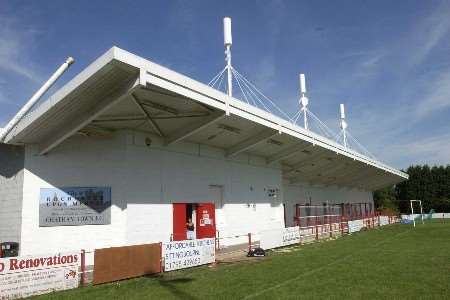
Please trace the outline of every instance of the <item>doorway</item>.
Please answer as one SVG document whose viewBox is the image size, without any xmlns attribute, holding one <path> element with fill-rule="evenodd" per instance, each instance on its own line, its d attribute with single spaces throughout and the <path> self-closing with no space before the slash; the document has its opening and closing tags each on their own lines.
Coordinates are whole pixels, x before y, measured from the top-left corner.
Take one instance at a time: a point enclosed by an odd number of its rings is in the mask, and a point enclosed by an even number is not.
<svg viewBox="0 0 450 300">
<path fill-rule="evenodd" d="M 209 238 L 215 238 L 216 233 L 215 207 L 214 203 L 173 203 L 173 229 L 172 240 L 176 241 L 187 240 L 188 238 L 188 223 L 190 218 L 194 226 L 194 236 L 190 238 L 198 239 Z"/>
</svg>

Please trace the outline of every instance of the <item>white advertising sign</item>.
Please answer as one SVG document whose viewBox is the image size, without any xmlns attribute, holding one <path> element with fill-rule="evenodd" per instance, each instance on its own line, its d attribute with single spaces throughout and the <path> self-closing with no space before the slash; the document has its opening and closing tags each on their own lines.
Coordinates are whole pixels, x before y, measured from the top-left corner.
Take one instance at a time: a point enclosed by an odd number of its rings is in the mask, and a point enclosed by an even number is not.
<svg viewBox="0 0 450 300">
<path fill-rule="evenodd" d="M 270 249 L 289 245 L 293 244 L 300 243 L 300 230 L 298 226 L 294 227 L 283 228 L 270 230 L 261 232 L 260 237 L 260 247 L 264 249 Z"/>
<path fill-rule="evenodd" d="M 387 216 L 379 216 L 379 225 L 381 226 L 388 225 L 389 223 L 389 217 Z"/>
<path fill-rule="evenodd" d="M 364 226 L 364 223 L 362 219 L 361 220 L 357 220 L 349 221 L 348 224 L 349 233 L 357 232 L 361 230 Z"/>
<path fill-rule="evenodd" d="M 0 300 L 20 298 L 48 293 L 54 291 L 70 289 L 78 287 L 79 282 L 78 277 L 78 269 L 80 262 L 80 253 L 63 253 L 65 254 L 15 257 L 0 259 Z"/>
<path fill-rule="evenodd" d="M 102 225 L 111 223 L 111 188 L 107 187 L 65 187 L 61 188 L 40 188 L 39 219 L 39 226 L 49 227 L 54 226 L 70 226 L 93 225 Z"/>
<path fill-rule="evenodd" d="M 163 244 L 163 252 L 165 271 L 169 271 L 192 267 L 215 262 L 215 238 L 208 238 L 206 239 L 189 240 L 179 241 L 175 241 Z"/>
<path fill-rule="evenodd" d="M 435 218 L 450 218 L 450 213 L 433 213 L 432 216 L 433 220 Z"/>
</svg>

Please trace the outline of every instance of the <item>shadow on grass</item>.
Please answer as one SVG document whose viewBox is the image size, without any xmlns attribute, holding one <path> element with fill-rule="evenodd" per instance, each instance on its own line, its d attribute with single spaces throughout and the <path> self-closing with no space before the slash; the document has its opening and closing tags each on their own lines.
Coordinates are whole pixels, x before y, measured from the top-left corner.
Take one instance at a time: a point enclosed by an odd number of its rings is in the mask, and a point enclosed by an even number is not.
<svg viewBox="0 0 450 300">
<path fill-rule="evenodd" d="M 167 290 L 175 297 L 179 299 L 183 299 L 192 300 L 197 299 L 197 298 L 183 290 L 183 285 L 191 283 L 191 282 L 195 280 L 191 278 L 185 278 L 165 279 L 164 277 L 160 277 L 156 279 L 162 288 L 163 287 Z"/>
</svg>

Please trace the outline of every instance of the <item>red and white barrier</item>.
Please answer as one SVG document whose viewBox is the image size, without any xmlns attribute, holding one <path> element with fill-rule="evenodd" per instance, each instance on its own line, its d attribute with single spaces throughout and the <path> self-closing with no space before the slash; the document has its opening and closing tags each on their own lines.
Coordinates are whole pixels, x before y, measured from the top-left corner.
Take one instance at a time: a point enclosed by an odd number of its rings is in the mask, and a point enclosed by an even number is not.
<svg viewBox="0 0 450 300">
<path fill-rule="evenodd" d="M 296 244 L 300 243 L 301 240 L 300 235 L 300 229 L 299 225 L 294 227 L 283 228 L 264 231 L 260 233 L 260 247 L 264 249 L 269 249 Z"/>
<path fill-rule="evenodd" d="M 364 220 L 362 219 L 358 219 L 360 220 L 356 220 L 348 221 L 348 232 L 351 233 L 357 232 L 361 230 L 361 229 L 365 227 L 364 224 Z"/>
</svg>

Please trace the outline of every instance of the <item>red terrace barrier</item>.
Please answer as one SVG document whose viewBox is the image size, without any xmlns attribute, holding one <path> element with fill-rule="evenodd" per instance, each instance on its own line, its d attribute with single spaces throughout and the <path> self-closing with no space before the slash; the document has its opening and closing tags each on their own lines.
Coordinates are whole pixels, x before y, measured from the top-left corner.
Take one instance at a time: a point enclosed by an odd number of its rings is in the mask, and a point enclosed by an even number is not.
<svg viewBox="0 0 450 300">
<path fill-rule="evenodd" d="M 81 252 L 81 261 L 80 272 L 81 270 L 80 279 L 80 284 L 83 285 L 86 283 L 86 261 L 85 257 L 86 253 L 84 249 L 82 249 Z"/>
</svg>

